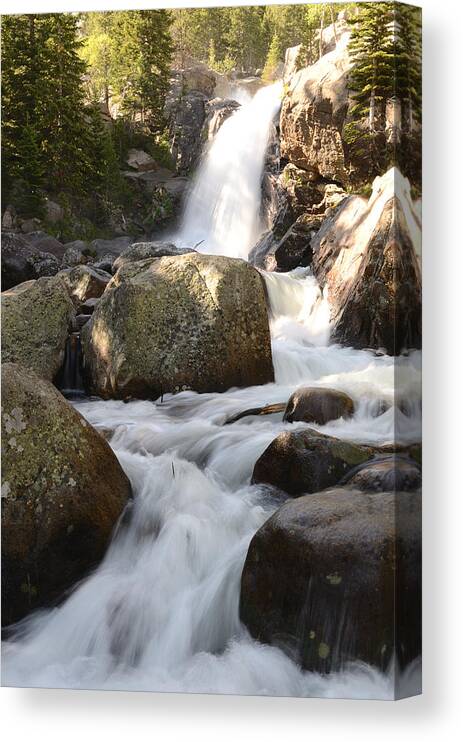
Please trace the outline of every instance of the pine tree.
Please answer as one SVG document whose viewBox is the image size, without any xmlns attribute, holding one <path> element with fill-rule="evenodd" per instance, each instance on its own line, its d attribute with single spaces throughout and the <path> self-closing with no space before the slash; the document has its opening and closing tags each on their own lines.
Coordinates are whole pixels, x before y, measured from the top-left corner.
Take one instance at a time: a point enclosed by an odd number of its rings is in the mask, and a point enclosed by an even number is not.
<svg viewBox="0 0 463 742">
<path fill-rule="evenodd" d="M 281 57 L 281 42 L 276 32 L 273 36 L 267 56 L 262 76 L 265 82 L 269 82 L 274 80 L 279 65 L 282 60 Z"/>
<path fill-rule="evenodd" d="M 2 189 L 4 202 L 12 202 L 24 216 L 40 216 L 42 211 L 41 189 L 43 185 L 44 159 L 41 144 L 42 114 L 47 91 L 40 73 L 43 63 L 43 17 L 33 14 L 17 16 L 3 16 L 2 21 Z"/>
<path fill-rule="evenodd" d="M 88 147 L 88 133 L 84 113 L 84 101 L 83 76 L 87 68 L 80 55 L 82 42 L 77 38 L 77 17 L 70 14 L 48 14 L 43 16 L 48 28 L 48 35 L 45 42 L 44 63 L 41 75 L 46 81 L 49 93 L 46 109 L 43 114 L 44 127 L 42 133 L 42 144 L 47 163 L 48 174 L 47 185 L 51 191 L 74 194 L 84 193 L 86 188 L 86 178 L 89 170 Z"/>
<path fill-rule="evenodd" d="M 418 9 L 395 3 L 361 3 L 359 14 L 351 20 L 353 28 L 349 48 L 354 65 L 350 77 L 350 84 L 355 102 L 350 112 L 351 120 L 344 132 L 350 145 L 357 153 L 369 160 L 370 175 L 377 174 L 392 164 L 397 163 L 407 176 L 416 181 L 420 178 L 420 134 L 418 122 L 421 112 L 420 78 L 421 74 L 420 19 Z M 388 106 L 394 113 L 388 115 Z"/>
</svg>

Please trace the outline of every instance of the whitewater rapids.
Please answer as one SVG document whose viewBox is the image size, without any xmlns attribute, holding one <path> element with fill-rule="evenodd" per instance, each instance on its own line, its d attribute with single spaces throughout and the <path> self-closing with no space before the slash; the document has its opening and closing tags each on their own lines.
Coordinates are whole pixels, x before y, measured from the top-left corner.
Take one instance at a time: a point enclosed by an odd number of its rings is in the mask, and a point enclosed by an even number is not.
<svg viewBox="0 0 463 742">
<path fill-rule="evenodd" d="M 303 384 L 335 387 L 350 394 L 356 406 L 353 418 L 315 427 L 328 434 L 364 443 L 410 443 L 420 439 L 420 353 L 397 359 L 329 344 L 329 307 L 309 269 L 298 269 L 288 274 L 263 274 L 268 294 L 275 383 L 222 393 L 166 395 L 163 400 L 124 402 L 92 399 L 76 402 L 76 408 L 94 427 L 111 432 L 110 443 L 131 482 L 135 499 L 122 518 L 102 564 L 55 609 L 42 611 L 22 621 L 3 646 L 3 685 L 24 686 L 363 698 L 393 698 L 394 677 L 360 663 L 326 677 L 303 671 L 279 649 L 254 642 L 239 619 L 240 575 L 251 537 L 281 502 L 250 482 L 254 463 L 279 432 L 304 428 L 304 423 L 283 424 L 281 413 L 263 417 L 251 416 L 224 427 L 225 420 L 247 409 L 287 400 L 294 389 Z M 259 227 L 259 191 L 253 197 L 255 178 L 260 184 L 268 129 L 279 102 L 279 90 L 271 87 L 243 107 L 250 122 L 261 104 L 268 113 L 260 150 L 236 139 L 244 136 L 241 109 L 223 125 L 216 138 L 237 146 L 241 159 L 236 168 L 243 173 L 249 165 L 240 201 L 230 189 L 229 173 L 210 170 L 211 149 L 195 184 L 182 230 L 183 240 L 189 228 L 189 241 L 205 240 L 200 249 L 245 258 Z M 225 186 L 215 192 L 209 220 L 193 218 L 217 181 Z M 231 239 L 224 224 L 234 225 Z M 399 406 L 392 406 L 399 392 Z"/>
</svg>

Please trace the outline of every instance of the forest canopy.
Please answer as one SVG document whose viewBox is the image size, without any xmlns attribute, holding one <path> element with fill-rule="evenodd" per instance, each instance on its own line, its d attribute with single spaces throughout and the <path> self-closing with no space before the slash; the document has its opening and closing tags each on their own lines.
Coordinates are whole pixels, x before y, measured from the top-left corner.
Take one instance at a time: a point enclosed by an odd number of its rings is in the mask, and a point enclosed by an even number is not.
<svg viewBox="0 0 463 742">
<path fill-rule="evenodd" d="M 321 31 L 336 19 L 338 12 L 346 10 L 352 26 L 350 50 L 354 64 L 350 80 L 355 102 L 346 134 L 350 145 L 371 158 L 373 172 L 392 156 L 387 146 L 388 100 L 399 100 L 408 122 L 399 158 L 405 169 L 417 150 L 416 124 L 421 114 L 419 19 L 414 8 L 394 3 L 324 3 L 320 4 L 79 13 L 3 16 L 2 21 L 2 161 L 2 190 L 4 203 L 11 203 L 23 217 L 43 217 L 45 196 L 51 194 L 70 212 L 77 213 L 94 227 L 105 230 L 113 215 L 134 197 L 121 173 L 129 147 L 142 147 L 163 164 L 169 164 L 169 134 L 164 105 L 171 82 L 171 71 L 199 62 L 220 74 L 260 75 L 267 83 L 281 74 L 286 48 L 300 44 L 298 66 L 314 64 L 321 54 Z M 103 109 L 110 115 L 110 127 L 101 115 Z"/>
</svg>

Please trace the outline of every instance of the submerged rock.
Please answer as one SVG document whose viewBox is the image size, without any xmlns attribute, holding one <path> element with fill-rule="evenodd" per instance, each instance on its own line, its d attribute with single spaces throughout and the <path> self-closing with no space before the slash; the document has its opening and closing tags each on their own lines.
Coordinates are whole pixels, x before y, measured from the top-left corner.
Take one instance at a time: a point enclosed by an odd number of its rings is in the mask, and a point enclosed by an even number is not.
<svg viewBox="0 0 463 742">
<path fill-rule="evenodd" d="M 176 256 L 186 254 L 192 252 L 192 248 L 180 248 L 169 242 L 154 241 L 150 242 L 143 242 L 135 243 L 122 253 L 114 262 L 112 268 L 114 273 L 126 264 L 150 258 L 155 258 Z"/>
<path fill-rule="evenodd" d="M 63 363 L 66 341 L 75 317 L 75 310 L 65 283 L 59 276 L 26 282 L 2 293 L 2 353 L 4 362 L 20 363 L 34 371 L 43 378 L 52 381 Z"/>
<path fill-rule="evenodd" d="M 387 671 L 391 659 L 397 659 L 401 669 L 421 654 L 421 493 L 393 492 L 370 494 L 338 488 L 288 501 L 258 530 L 250 544 L 241 579 L 240 616 L 254 638 L 278 646 L 306 669 L 323 673 L 340 670 L 352 661 L 363 661 Z"/>
<path fill-rule="evenodd" d="M 61 395 L 52 385 L 20 365 L 4 363 L 2 369 L 2 435 L 4 444 L 2 458 L 2 623 L 8 624 L 21 618 L 31 610 L 59 597 L 61 593 L 86 574 L 103 556 L 113 529 L 131 493 L 130 484 L 108 444 Z"/>
<path fill-rule="evenodd" d="M 322 287 L 327 287 L 331 309 L 331 337 L 338 342 L 358 348 L 384 348 L 388 354 L 398 355 L 405 349 L 421 347 L 421 269 L 419 259 L 421 224 L 411 199 L 409 182 L 394 168 L 374 180 L 372 195 L 369 200 L 354 195 L 344 200 L 331 218 L 326 219 L 312 243 L 314 273 Z"/>
<path fill-rule="evenodd" d="M 323 425 L 329 421 L 337 419 L 342 417 L 346 418 L 351 417 L 354 411 L 354 405 L 352 400 L 347 394 L 335 389 L 319 387 L 300 387 L 291 395 L 286 408 L 284 416 L 284 421 L 289 422 L 301 421 L 312 422 Z"/>
<path fill-rule="evenodd" d="M 268 320 L 263 281 L 258 272 L 244 261 L 218 256 L 204 255 L 192 252 L 186 255 L 134 262 L 120 268 L 100 300 L 91 320 L 82 330 L 83 349 L 86 369 L 94 392 L 106 398 L 157 398 L 163 393 L 191 389 L 199 392 L 224 391 L 233 386 L 249 386 L 274 381 Z"/>
<path fill-rule="evenodd" d="M 59 271 L 59 260 L 53 254 L 43 252 L 30 244 L 24 236 L 12 233 L 2 233 L 1 244 L 1 269 L 2 291 L 7 290 L 21 283 L 44 276 L 53 276 Z"/>
<path fill-rule="evenodd" d="M 373 450 L 369 447 L 353 443 L 322 434 L 310 428 L 302 430 L 280 433 L 265 450 L 255 464 L 252 476 L 252 483 L 272 485 L 294 497 L 307 493 L 313 493 L 335 485 L 354 467 L 373 457 Z"/>
</svg>

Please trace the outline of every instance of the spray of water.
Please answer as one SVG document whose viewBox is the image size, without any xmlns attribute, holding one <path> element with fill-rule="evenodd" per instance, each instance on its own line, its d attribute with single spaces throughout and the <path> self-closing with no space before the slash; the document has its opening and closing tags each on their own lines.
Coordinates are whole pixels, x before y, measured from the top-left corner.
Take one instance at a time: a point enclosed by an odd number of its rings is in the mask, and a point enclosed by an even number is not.
<svg viewBox="0 0 463 742">
<path fill-rule="evenodd" d="M 78 401 L 76 407 L 94 426 L 113 430 L 111 444 L 133 487 L 134 499 L 130 512 L 120 525 L 102 565 L 57 608 L 34 615 L 24 621 L 3 648 L 3 683 L 14 685 L 303 696 L 392 698 L 393 677 L 361 664 L 326 677 L 303 671 L 279 649 L 254 642 L 239 619 L 240 577 L 250 538 L 279 504 L 250 481 L 254 463 L 278 432 L 303 428 L 304 423 L 284 424 L 281 413 L 262 417 L 245 417 L 235 424 L 223 425 L 227 419 L 244 410 L 287 400 L 296 387 L 303 384 L 335 387 L 348 393 L 355 402 L 355 414 L 350 420 L 338 419 L 318 429 L 345 439 L 381 444 L 392 441 L 398 432 L 403 442 L 419 439 L 420 356 L 417 352 L 402 360 L 399 369 L 392 358 L 329 344 L 329 307 L 309 269 L 298 269 L 288 274 L 263 274 L 267 289 L 276 383 L 215 394 L 183 393 L 165 396 L 162 402 Z M 258 227 L 258 185 L 264 159 L 267 128 L 277 106 L 277 87 L 263 92 L 222 126 L 195 185 L 187 208 L 182 235 L 191 243 L 205 239 L 203 249 L 243 258 Z M 401 391 L 407 403 L 402 412 L 393 407 L 398 372 L 401 376 Z"/>
</svg>

